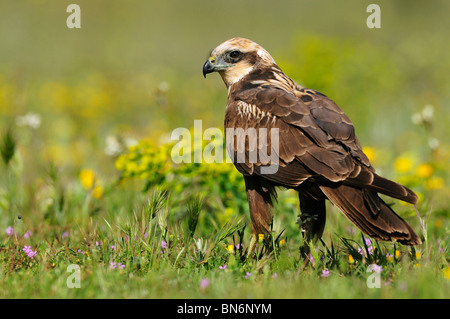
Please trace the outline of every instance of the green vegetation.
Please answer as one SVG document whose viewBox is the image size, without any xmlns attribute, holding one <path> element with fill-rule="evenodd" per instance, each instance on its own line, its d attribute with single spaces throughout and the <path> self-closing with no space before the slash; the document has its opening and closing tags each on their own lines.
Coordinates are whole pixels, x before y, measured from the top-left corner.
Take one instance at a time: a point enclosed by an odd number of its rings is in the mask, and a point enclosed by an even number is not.
<svg viewBox="0 0 450 319">
<path fill-rule="evenodd" d="M 361 1 L 302 3 L 259 1 L 258 6 L 233 0 L 207 7 L 203 1 L 156 2 L 130 1 L 75 1 L 82 9 L 82 29 L 70 30 L 65 26 L 66 4 L 55 4 L 51 1 L 5 1 L 0 4 L 0 191 L 0 297 L 5 298 L 448 298 L 450 294 L 449 236 L 450 194 L 449 164 L 450 57 L 448 1 L 436 1 L 431 5 L 419 2 L 379 1 L 382 11 L 382 29 L 370 30 L 365 25 L 367 3 Z M 227 92 L 218 75 L 204 80 L 200 71 L 209 51 L 219 43 L 234 35 L 249 37 L 264 46 L 287 74 L 304 85 L 318 90 L 333 98 L 354 122 L 363 149 L 380 174 L 409 186 L 419 194 L 418 216 L 413 206 L 385 198 L 425 241 L 414 248 L 367 239 L 334 207 L 329 205 L 323 242 L 314 243 L 308 261 L 298 253 L 303 241 L 296 223 L 299 203 L 295 191 L 279 190 L 279 201 L 274 208 L 273 251 L 266 251 L 261 242 L 250 260 L 245 258 L 251 233 L 243 179 L 231 163 L 175 163 L 171 158 L 170 132 L 178 127 L 192 128 L 195 120 L 203 120 L 203 128 L 222 127 Z M 80 265 L 80 288 L 68 288 L 73 274 L 67 271 L 69 265 Z M 380 288 L 369 288 L 367 284 L 373 274 L 380 274 Z M 366 271 L 374 263 L 376 272 Z"/>
</svg>

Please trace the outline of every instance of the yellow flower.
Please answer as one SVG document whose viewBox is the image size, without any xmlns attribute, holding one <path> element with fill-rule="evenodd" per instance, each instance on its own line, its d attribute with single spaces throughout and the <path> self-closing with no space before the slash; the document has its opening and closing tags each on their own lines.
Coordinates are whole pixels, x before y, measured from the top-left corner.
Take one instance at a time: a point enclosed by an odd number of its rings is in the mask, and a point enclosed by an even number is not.
<svg viewBox="0 0 450 319">
<path fill-rule="evenodd" d="M 443 274 L 444 278 L 448 279 L 449 281 L 450 279 L 450 266 L 448 266 L 443 270 Z"/>
<path fill-rule="evenodd" d="M 444 186 L 444 179 L 440 177 L 433 177 L 435 178 L 431 178 L 425 181 L 424 185 L 427 190 L 442 189 Z"/>
<path fill-rule="evenodd" d="M 231 243 L 230 245 L 228 245 L 226 249 L 227 249 L 227 251 L 231 253 L 232 252 L 234 251 L 234 247 Z"/>
<path fill-rule="evenodd" d="M 125 169 L 126 162 L 127 160 L 127 156 L 125 155 L 120 155 L 116 160 L 114 164 L 115 164 L 116 169 L 121 171 Z"/>
<path fill-rule="evenodd" d="M 399 250 L 396 250 L 395 253 L 395 257 L 398 258 L 399 258 L 401 254 Z"/>
<path fill-rule="evenodd" d="M 392 255 L 388 255 L 387 259 L 389 263 L 392 263 L 393 261 Z"/>
<path fill-rule="evenodd" d="M 404 156 L 397 158 L 394 163 L 394 167 L 396 171 L 400 173 L 404 173 L 408 172 L 412 169 L 413 165 L 413 162 L 411 158 Z"/>
<path fill-rule="evenodd" d="M 127 173 L 131 175 L 139 172 L 139 168 L 137 163 L 134 161 L 128 161 L 125 166 Z"/>
<path fill-rule="evenodd" d="M 284 246 L 286 243 L 285 239 L 281 239 L 279 242 L 280 247 L 281 246 Z"/>
<path fill-rule="evenodd" d="M 369 147 L 363 147 L 363 153 L 366 155 L 370 162 L 376 161 L 374 160 L 376 159 L 375 150 L 373 148 Z"/>
<path fill-rule="evenodd" d="M 348 258 L 349 263 L 352 264 L 355 262 L 355 261 L 352 255 L 349 255 Z"/>
<path fill-rule="evenodd" d="M 258 234 L 259 243 L 260 242 L 262 242 L 264 238 L 264 234 Z"/>
<path fill-rule="evenodd" d="M 80 173 L 79 178 L 81 183 L 84 188 L 89 190 L 90 189 L 92 188 L 94 184 L 95 174 L 92 170 L 87 169 L 83 169 Z"/>
<path fill-rule="evenodd" d="M 433 172 L 433 167 L 429 164 L 425 163 L 419 165 L 416 171 L 416 173 L 419 177 L 426 178 L 430 177 L 431 176 Z"/>
<path fill-rule="evenodd" d="M 421 253 L 420 252 L 416 252 L 415 255 L 416 259 L 419 260 L 420 260 L 421 257 Z"/>
<path fill-rule="evenodd" d="M 99 199 L 103 194 L 103 188 L 100 186 L 95 186 L 92 192 L 93 197 L 97 199 Z"/>
</svg>

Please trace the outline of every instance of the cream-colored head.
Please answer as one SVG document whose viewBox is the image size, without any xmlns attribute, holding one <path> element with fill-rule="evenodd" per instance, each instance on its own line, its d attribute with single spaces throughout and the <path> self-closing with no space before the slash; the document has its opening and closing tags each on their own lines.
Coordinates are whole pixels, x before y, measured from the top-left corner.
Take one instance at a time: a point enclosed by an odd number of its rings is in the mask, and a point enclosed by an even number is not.
<svg viewBox="0 0 450 319">
<path fill-rule="evenodd" d="M 237 82 L 257 67 L 260 67 L 264 65 L 270 66 L 275 64 L 274 60 L 266 50 L 256 43 L 250 40 L 243 38 L 233 38 L 222 43 L 213 50 L 209 58 L 205 63 L 203 67 L 203 73 L 205 77 L 207 73 L 218 71 L 227 87 Z"/>
</svg>

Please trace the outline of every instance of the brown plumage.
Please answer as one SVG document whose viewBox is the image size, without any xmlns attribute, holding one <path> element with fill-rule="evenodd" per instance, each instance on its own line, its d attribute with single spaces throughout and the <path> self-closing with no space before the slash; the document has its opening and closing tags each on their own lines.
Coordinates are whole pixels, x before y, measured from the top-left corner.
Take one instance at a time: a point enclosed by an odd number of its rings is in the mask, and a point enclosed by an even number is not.
<svg viewBox="0 0 450 319">
<path fill-rule="evenodd" d="M 276 196 L 275 187 L 280 186 L 295 189 L 299 192 L 302 230 L 306 240 L 321 238 L 325 224 L 325 199 L 329 200 L 352 222 L 365 234 L 378 240 L 395 241 L 412 246 L 422 242 L 408 224 L 399 216 L 379 197 L 378 192 L 413 204 L 417 203 L 417 195 L 406 187 L 377 175 L 363 151 L 356 136 L 352 122 L 334 102 L 322 93 L 300 86 L 284 74 L 267 51 L 252 41 L 241 38 L 233 38 L 216 47 L 202 69 L 205 75 L 216 70 L 221 75 L 228 89 L 228 102 L 226 107 L 225 122 L 227 150 L 237 169 L 244 175 L 251 217 L 253 239 L 260 233 L 269 233 L 272 220 L 270 209 Z M 271 174 L 264 173 L 264 168 L 272 164 L 277 170 Z M 266 154 L 273 154 L 275 152 L 277 159 L 275 165 Z M 270 132 L 276 132 L 279 139 L 274 139 Z M 247 133 L 253 129 L 257 135 Z M 257 152 L 257 158 L 250 157 Z"/>
</svg>

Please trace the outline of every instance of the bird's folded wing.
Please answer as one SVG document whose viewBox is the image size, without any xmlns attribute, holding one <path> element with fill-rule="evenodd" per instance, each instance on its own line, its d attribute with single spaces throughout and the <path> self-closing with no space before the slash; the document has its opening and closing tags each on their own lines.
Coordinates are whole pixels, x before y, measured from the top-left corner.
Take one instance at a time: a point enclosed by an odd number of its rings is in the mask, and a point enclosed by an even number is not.
<svg viewBox="0 0 450 319">
<path fill-rule="evenodd" d="M 331 181 L 341 181 L 350 176 L 357 166 L 362 165 L 372 170 L 369 162 L 356 138 L 352 123 L 333 101 L 321 94 L 311 90 L 297 91 L 295 95 L 280 89 L 264 86 L 243 91 L 227 106 L 226 126 L 236 128 L 254 128 L 258 132 L 260 128 L 271 130 L 278 129 L 278 143 L 272 139 L 269 132 L 266 145 L 268 151 L 275 151 L 279 158 L 280 170 L 271 177 L 264 176 L 275 181 L 284 182 L 287 174 L 294 180 L 303 181 L 307 175 L 312 176 L 321 176 Z M 230 155 L 245 157 L 254 149 L 251 144 L 236 136 L 236 138 L 227 138 L 227 144 Z M 243 163 L 235 163 L 242 173 L 252 174 L 256 167 L 267 164 L 258 157 L 257 161 L 247 161 Z M 297 162 L 302 165 L 295 164 L 299 176 L 293 177 L 297 173 L 291 169 L 283 169 Z M 264 146 L 264 141 L 257 141 L 260 148 Z"/>
</svg>

